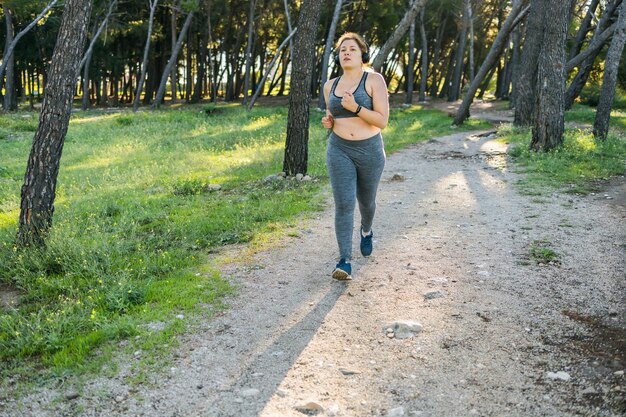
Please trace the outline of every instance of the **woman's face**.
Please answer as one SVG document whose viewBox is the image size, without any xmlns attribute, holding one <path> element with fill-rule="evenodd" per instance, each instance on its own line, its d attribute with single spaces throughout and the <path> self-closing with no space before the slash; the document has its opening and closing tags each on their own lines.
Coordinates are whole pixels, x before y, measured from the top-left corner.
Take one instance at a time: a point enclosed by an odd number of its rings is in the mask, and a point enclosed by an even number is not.
<svg viewBox="0 0 626 417">
<path fill-rule="evenodd" d="M 342 68 L 346 68 L 361 67 L 363 63 L 362 60 L 362 52 L 358 45 L 356 41 L 352 39 L 345 39 L 341 44 L 339 48 L 339 53 L 340 63 Z"/>
</svg>

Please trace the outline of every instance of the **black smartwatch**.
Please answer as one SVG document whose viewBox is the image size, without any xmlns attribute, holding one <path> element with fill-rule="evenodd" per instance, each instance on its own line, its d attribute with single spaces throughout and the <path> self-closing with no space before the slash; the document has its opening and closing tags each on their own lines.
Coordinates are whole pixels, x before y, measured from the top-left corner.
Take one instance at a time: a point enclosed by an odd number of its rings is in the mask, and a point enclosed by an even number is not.
<svg viewBox="0 0 626 417">
<path fill-rule="evenodd" d="M 355 112 L 355 114 L 359 115 L 357 114 L 360 112 L 362 108 L 361 104 L 360 106 L 359 104 Z"/>
</svg>

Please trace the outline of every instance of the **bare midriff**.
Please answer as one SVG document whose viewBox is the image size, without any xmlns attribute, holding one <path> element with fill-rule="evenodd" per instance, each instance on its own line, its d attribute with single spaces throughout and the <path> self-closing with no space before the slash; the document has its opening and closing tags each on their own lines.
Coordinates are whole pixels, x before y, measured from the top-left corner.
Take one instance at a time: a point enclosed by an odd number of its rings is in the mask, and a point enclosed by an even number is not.
<svg viewBox="0 0 626 417">
<path fill-rule="evenodd" d="M 370 138 L 381 132 L 381 129 L 366 122 L 358 117 L 349 117 L 345 118 L 334 119 L 333 128 L 333 132 L 340 137 L 346 140 L 362 140 Z"/>
</svg>

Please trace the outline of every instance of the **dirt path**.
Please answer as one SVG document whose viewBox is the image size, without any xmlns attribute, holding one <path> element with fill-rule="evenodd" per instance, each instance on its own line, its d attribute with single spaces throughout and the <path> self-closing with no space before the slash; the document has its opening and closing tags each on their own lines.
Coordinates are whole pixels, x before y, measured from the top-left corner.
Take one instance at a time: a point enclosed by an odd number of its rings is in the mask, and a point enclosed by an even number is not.
<svg viewBox="0 0 626 417">
<path fill-rule="evenodd" d="M 137 387 L 128 384 L 125 370 L 115 379 L 100 378 L 87 384 L 78 399 L 66 399 L 68 386 L 9 404 L 1 416 L 49 416 L 72 415 L 103 416 L 301 416 L 309 414 L 328 416 L 620 416 L 626 409 L 626 356 L 625 207 L 616 203 L 626 191 L 624 177 L 617 180 L 605 193 L 581 197 L 557 193 L 540 197 L 520 195 L 513 184 L 517 179 L 504 155 L 505 147 L 489 136 L 461 133 L 414 146 L 389 157 L 380 190 L 373 257 L 354 259 L 355 280 L 346 284 L 329 278 L 336 259 L 331 207 L 314 220 L 302 225 L 299 237 L 289 238 L 281 248 L 258 254 L 252 263 L 233 265 L 223 272 L 241 287 L 228 310 L 184 341 L 174 366 L 153 377 L 154 385 Z M 560 257 L 554 264 L 540 265 L 528 255 L 532 246 L 552 248 Z M 422 331 L 402 340 L 401 331 L 387 332 L 394 322 L 409 321 L 421 323 Z"/>
</svg>

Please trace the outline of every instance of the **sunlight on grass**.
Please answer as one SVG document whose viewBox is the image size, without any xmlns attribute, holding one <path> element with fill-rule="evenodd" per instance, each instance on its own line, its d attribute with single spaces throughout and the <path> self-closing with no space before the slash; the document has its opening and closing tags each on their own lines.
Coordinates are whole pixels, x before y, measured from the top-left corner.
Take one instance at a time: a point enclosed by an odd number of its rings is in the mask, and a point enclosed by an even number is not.
<svg viewBox="0 0 626 417">
<path fill-rule="evenodd" d="M 418 121 L 414 122 L 416 123 L 411 124 L 409 130 L 418 130 L 423 128 L 424 124 L 422 122 Z"/>
<path fill-rule="evenodd" d="M 92 112 L 73 113 L 71 120 L 71 125 L 79 125 L 89 123 L 108 121 L 121 117 L 125 113 L 98 113 L 98 111 Z"/>
<path fill-rule="evenodd" d="M 606 179 L 626 172 L 626 137 L 618 132 L 611 132 L 606 141 L 595 141 L 591 132 L 587 130 L 573 129 L 567 129 L 564 136 L 564 143 L 562 147 L 548 152 L 536 152 L 529 149 L 531 137 L 531 130 L 507 125 L 499 130 L 500 140 L 511 144 L 509 154 L 514 157 L 520 171 L 526 174 L 519 184 L 523 192 L 532 195 L 540 195 L 545 190 L 561 188 L 567 192 L 586 193 L 594 189 L 593 181 Z"/>
</svg>

